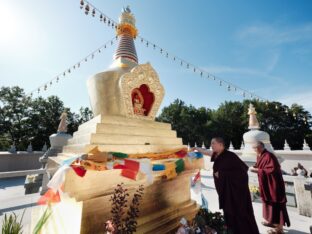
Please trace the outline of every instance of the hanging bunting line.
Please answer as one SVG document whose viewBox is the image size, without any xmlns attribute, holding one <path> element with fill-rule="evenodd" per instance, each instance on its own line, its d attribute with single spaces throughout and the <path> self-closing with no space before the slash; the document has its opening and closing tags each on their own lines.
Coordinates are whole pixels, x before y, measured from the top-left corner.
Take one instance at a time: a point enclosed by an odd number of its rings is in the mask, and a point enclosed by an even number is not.
<svg viewBox="0 0 312 234">
<path fill-rule="evenodd" d="M 173 54 L 154 43 L 138 35 L 137 37 L 141 43 L 146 45 L 146 46 L 158 51 L 167 58 L 172 58 L 173 61 L 177 63 L 181 66 L 198 74 L 202 77 L 218 82 L 220 86 L 225 86 L 228 91 L 233 91 L 240 94 L 245 98 L 254 98 L 260 101 L 268 102 L 269 100 L 258 95 L 252 92 L 240 87 L 237 85 L 214 75 L 203 69 Z M 99 16 L 100 20 L 104 22 L 105 25 L 110 26 L 114 29 L 117 29 L 118 23 L 108 16 L 101 11 L 88 1 L 84 0 L 80 0 L 80 8 L 84 10 L 85 15 L 92 15 L 92 17 Z"/>
<path fill-rule="evenodd" d="M 265 102 L 268 107 L 269 103 L 269 99 L 262 97 L 255 93 L 241 87 L 235 84 L 225 80 L 217 76 L 212 74 L 204 69 L 189 62 L 173 54 L 154 43 L 138 35 L 137 37 L 143 45 L 144 43 L 148 47 L 153 48 L 153 50 L 158 51 L 167 58 L 171 58 L 173 62 L 175 62 L 181 66 L 189 70 L 193 70 L 193 72 L 198 74 L 202 77 L 219 83 L 219 86 L 226 87 L 227 91 L 231 92 L 231 91 L 243 97 L 243 99 L 256 99 L 257 101 L 261 101 Z M 100 21 L 109 27 L 113 29 L 117 29 L 118 23 L 104 13 L 88 1 L 86 0 L 80 0 L 80 9 L 83 9 L 86 15 L 92 15 L 92 17 L 99 16 Z M 287 115 L 289 111 L 287 105 L 285 108 L 285 112 Z M 295 112 L 292 116 L 296 119 L 298 118 Z M 307 125 L 307 119 L 305 116 L 304 121 Z M 276 109 L 278 109 L 278 105 L 276 105 Z"/>
<path fill-rule="evenodd" d="M 100 52 L 108 47 L 106 46 L 112 46 L 114 42 L 114 40 L 117 40 L 117 37 L 113 37 L 113 38 L 109 40 L 105 43 L 90 53 L 82 59 L 75 63 L 74 64 L 58 74 L 50 80 L 43 84 L 38 87 L 27 94 L 25 95 L 30 96 L 31 96 L 37 92 L 39 95 L 40 91 L 45 91 L 47 90 L 49 86 L 54 85 L 52 84 L 57 83 L 61 80 L 60 79 L 64 78 L 75 70 L 81 67 L 83 63 L 85 63 L 89 61 L 90 59 L 94 59 L 95 55 L 102 53 Z"/>
</svg>

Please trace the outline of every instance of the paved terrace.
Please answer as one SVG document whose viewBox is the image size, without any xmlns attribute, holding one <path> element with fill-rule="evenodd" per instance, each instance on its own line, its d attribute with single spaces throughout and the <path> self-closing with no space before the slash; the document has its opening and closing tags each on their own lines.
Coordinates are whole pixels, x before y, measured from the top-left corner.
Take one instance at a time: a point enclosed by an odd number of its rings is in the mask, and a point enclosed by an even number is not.
<svg viewBox="0 0 312 234">
<path fill-rule="evenodd" d="M 24 229 L 25 234 L 31 233 L 30 228 L 30 224 L 31 218 L 30 216 L 32 207 L 36 206 L 36 202 L 40 196 L 39 193 L 27 195 L 24 195 L 24 186 L 25 177 L 17 177 L 19 178 L 1 179 L 0 182 L 0 229 L 1 227 L 3 218 L 5 213 L 15 212 L 16 214 L 20 216 L 25 208 L 26 210 L 23 221 Z M 286 233 L 293 234 L 310 234 L 309 227 L 312 223 L 312 218 L 307 217 L 299 215 L 296 208 L 292 208 L 288 207 L 288 210 L 291 222 L 291 227 L 286 229 Z M 201 186 L 203 193 L 209 204 L 209 209 L 212 211 L 218 211 L 218 203 L 216 191 L 213 182 L 212 175 L 212 171 L 202 170 L 202 179 Z M 253 204 L 255 214 L 260 231 L 262 234 L 266 233 L 268 229 L 261 225 L 262 217 L 262 207 L 261 203 L 255 202 Z M 200 195 L 196 194 L 192 190 L 192 197 L 200 203 L 201 202 Z"/>
</svg>

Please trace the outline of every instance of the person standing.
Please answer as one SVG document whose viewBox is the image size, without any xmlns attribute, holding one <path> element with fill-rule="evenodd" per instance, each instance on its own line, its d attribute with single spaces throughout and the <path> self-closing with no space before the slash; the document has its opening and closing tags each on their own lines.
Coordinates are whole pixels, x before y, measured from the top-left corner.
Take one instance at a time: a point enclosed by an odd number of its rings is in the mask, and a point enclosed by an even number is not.
<svg viewBox="0 0 312 234">
<path fill-rule="evenodd" d="M 219 208 L 223 210 L 226 224 L 231 233 L 238 234 L 259 234 L 259 231 L 256 222 L 253 210 L 249 188 L 248 183 L 248 166 L 234 153 L 225 149 L 225 144 L 223 138 L 219 137 L 216 137 L 211 140 L 211 147 L 213 152 L 200 148 L 196 147 L 191 150 L 196 150 L 206 155 L 211 156 L 211 161 L 214 161 L 213 170 L 213 174 L 215 186 L 219 197 Z"/>
<path fill-rule="evenodd" d="M 275 227 L 275 230 L 271 230 L 270 233 L 283 233 L 283 227 L 286 223 L 290 227 L 290 222 L 286 207 L 286 202 L 287 202 L 285 190 L 285 184 L 282 175 L 281 168 L 276 156 L 272 153 L 266 150 L 263 142 L 259 141 L 253 146 L 253 148 L 257 154 L 257 161 L 254 167 L 250 167 L 250 171 L 258 174 L 260 193 L 263 205 L 263 217 L 265 221 L 261 223 L 265 226 Z"/>
</svg>

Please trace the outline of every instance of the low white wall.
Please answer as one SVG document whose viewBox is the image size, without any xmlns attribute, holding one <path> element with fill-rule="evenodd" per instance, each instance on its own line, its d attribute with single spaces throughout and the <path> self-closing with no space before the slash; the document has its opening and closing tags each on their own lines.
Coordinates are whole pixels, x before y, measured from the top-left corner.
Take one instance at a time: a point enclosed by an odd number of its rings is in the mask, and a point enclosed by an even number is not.
<svg viewBox="0 0 312 234">
<path fill-rule="evenodd" d="M 0 152 L 0 172 L 26 170 L 37 169 L 41 168 L 42 164 L 39 162 L 39 158 L 45 153 L 40 151 L 36 151 L 31 153 L 25 152 L 18 152 L 14 154 L 7 152 Z"/>
</svg>

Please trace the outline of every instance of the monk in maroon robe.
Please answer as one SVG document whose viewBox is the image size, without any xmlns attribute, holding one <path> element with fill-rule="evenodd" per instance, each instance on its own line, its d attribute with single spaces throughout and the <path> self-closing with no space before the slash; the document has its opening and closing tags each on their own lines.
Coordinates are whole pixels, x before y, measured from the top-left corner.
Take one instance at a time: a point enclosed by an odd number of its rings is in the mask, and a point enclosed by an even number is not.
<svg viewBox="0 0 312 234">
<path fill-rule="evenodd" d="M 280 165 L 275 155 L 265 149 L 263 142 L 258 141 L 253 147 L 257 154 L 257 161 L 254 167 L 250 168 L 251 171 L 257 173 L 259 182 L 260 193 L 263 205 L 263 217 L 265 221 L 261 223 L 266 226 L 275 227 L 276 229 L 271 231 L 273 233 L 283 233 L 283 227 L 286 223 L 290 227 L 290 222 L 286 207 L 286 203 L 287 201 L 285 191 L 285 184 L 283 179 L 281 170 Z"/>
<path fill-rule="evenodd" d="M 234 234 L 259 234 L 259 232 L 255 219 L 251 199 L 248 183 L 248 166 L 234 153 L 226 150 L 224 144 L 224 139 L 217 137 L 219 138 L 212 138 L 211 145 L 213 152 L 212 156 L 210 152 L 200 148 L 194 148 L 202 153 L 211 157 L 211 161 L 214 161 L 213 172 L 215 185 L 219 198 L 219 205 L 220 209 L 223 209 L 226 225 Z"/>
</svg>

